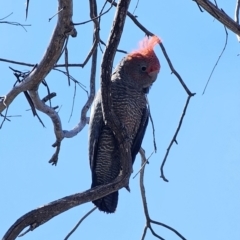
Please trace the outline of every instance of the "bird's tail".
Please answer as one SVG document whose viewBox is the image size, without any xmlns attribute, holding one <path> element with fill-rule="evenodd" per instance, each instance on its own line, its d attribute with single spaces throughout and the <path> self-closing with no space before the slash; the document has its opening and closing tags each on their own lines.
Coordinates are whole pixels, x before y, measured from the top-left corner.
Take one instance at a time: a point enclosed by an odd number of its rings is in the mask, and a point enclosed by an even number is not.
<svg viewBox="0 0 240 240">
<path fill-rule="evenodd" d="M 98 207 L 98 209 L 101 211 L 103 211 L 107 213 L 114 213 L 117 207 L 118 199 L 118 191 L 116 191 L 100 199 L 98 199 L 92 202 Z"/>
</svg>

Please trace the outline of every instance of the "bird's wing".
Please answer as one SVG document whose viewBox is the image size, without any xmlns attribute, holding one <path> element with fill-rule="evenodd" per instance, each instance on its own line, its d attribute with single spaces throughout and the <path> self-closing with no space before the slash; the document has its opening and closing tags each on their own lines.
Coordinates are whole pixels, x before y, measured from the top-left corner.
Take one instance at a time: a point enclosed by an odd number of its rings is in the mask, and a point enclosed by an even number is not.
<svg viewBox="0 0 240 240">
<path fill-rule="evenodd" d="M 136 156 L 140 149 L 145 132 L 148 124 L 149 116 L 149 110 L 147 106 L 143 109 L 143 113 L 140 125 L 137 133 L 134 139 L 132 147 L 132 164 L 134 163 Z"/>
<path fill-rule="evenodd" d="M 96 161 L 96 157 L 98 146 L 98 142 L 100 134 L 102 130 L 103 124 L 103 118 L 101 104 L 101 91 L 98 91 L 98 92 L 95 97 L 93 105 L 91 111 L 89 126 L 89 154 L 90 166 L 92 170 L 95 168 Z"/>
</svg>

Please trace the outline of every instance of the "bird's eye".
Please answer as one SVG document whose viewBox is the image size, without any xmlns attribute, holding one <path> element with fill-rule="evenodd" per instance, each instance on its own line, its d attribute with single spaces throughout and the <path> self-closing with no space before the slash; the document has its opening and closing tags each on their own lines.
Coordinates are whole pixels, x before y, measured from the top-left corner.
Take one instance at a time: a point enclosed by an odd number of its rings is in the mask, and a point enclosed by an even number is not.
<svg viewBox="0 0 240 240">
<path fill-rule="evenodd" d="M 144 66 L 142 66 L 141 69 L 144 73 L 145 72 L 147 68 Z"/>
</svg>

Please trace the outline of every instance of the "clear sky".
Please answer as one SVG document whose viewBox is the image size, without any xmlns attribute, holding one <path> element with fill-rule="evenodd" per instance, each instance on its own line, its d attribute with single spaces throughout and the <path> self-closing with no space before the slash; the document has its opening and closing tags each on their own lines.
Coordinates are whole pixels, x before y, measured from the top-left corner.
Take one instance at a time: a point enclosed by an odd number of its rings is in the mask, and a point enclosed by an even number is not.
<svg viewBox="0 0 240 240">
<path fill-rule="evenodd" d="M 152 219 L 165 223 L 175 228 L 189 240 L 240 240 L 240 144 L 240 97 L 239 44 L 235 35 L 228 30 L 228 45 L 213 75 L 206 92 L 201 95 L 210 73 L 224 45 L 225 33 L 223 26 L 205 12 L 201 13 L 194 1 L 172 0 L 165 1 L 151 0 L 146 3 L 141 0 L 135 13 L 142 24 L 161 38 L 174 66 L 192 92 L 197 93 L 191 100 L 183 125 L 177 139 L 179 145 L 173 145 L 165 167 L 165 174 L 169 182 L 164 182 L 159 176 L 161 162 L 178 124 L 187 96 L 177 79 L 171 72 L 160 48 L 156 46 L 156 51 L 161 63 L 161 71 L 149 94 L 149 98 L 156 131 L 157 153 L 152 156 L 146 169 L 145 184 L 149 210 Z M 63 141 L 57 167 L 51 166 L 48 162 L 54 151 L 51 145 L 55 140 L 52 123 L 47 117 L 39 113 L 47 128 L 43 128 L 37 119 L 33 117 L 23 93 L 20 94 L 9 108 L 9 115 L 21 115 L 21 117 L 11 118 L 11 122 L 5 122 L 0 132 L 0 174 L 1 178 L 0 219 L 0 237 L 20 217 L 29 211 L 54 200 L 88 189 L 91 183 L 91 177 L 87 149 L 87 127 L 74 138 Z M 0 23 L 0 58 L 4 58 L 34 64 L 39 62 L 47 46 L 56 22 L 56 18 L 49 22 L 49 18 L 56 13 L 57 1 L 48 1 L 47 6 L 41 1 L 30 1 L 29 16 L 25 23 L 25 0 L 15 1 L 0 1 L 0 19 L 12 12 L 14 13 L 6 20 L 31 24 L 26 33 L 22 28 Z M 115 214 L 108 215 L 96 211 L 86 219 L 70 239 L 92 239 L 105 240 L 140 239 L 145 223 L 139 188 L 139 177 L 130 180 L 131 193 L 121 189 L 118 207 Z M 51 90 L 58 93 L 53 100 L 53 105 L 61 106 L 60 114 L 64 129 L 71 129 L 76 125 L 79 119 L 81 108 L 87 97 L 85 92 L 78 87 L 73 115 L 69 123 L 74 86 L 68 87 L 66 77 L 53 70 L 46 78 Z M 58 216 L 25 236 L 24 240 L 63 239 L 81 217 L 93 207 L 93 203 L 87 203 Z M 92 22 L 77 27 L 78 37 L 69 39 L 69 63 L 82 63 L 91 47 L 92 39 Z M 138 43 L 145 35 L 128 18 L 119 48 L 128 51 L 136 49 Z M 8 66 L 22 71 L 31 69 L 27 67 L 0 62 L 0 95 L 6 94 L 11 88 L 16 80 Z M 74 1 L 74 22 L 81 22 L 89 19 L 88 1 Z M 70 73 L 88 89 L 90 63 L 83 69 L 71 69 Z M 106 42 L 115 10 L 114 8 L 102 18 L 101 39 Z M 218 4 L 228 15 L 233 16 L 236 0 L 219 0 Z M 152 131 L 149 125 L 143 144 L 147 157 L 153 150 Z M 158 226 L 154 226 L 155 231 L 164 238 L 170 240 L 179 239 L 174 234 Z M 98 85 L 102 54 L 99 50 L 97 80 Z M 134 167 L 134 174 L 140 169 L 140 158 L 137 157 Z M 41 98 L 48 94 L 43 85 L 40 90 Z M 124 55 L 119 52 L 115 59 L 115 66 Z M 133 0 L 130 7 L 131 13 L 135 7 L 137 0 Z M 149 231 L 146 240 L 154 239 Z M 100 9 L 104 1 L 98 1 Z M 63 64 L 63 58 L 58 62 Z"/>
</svg>

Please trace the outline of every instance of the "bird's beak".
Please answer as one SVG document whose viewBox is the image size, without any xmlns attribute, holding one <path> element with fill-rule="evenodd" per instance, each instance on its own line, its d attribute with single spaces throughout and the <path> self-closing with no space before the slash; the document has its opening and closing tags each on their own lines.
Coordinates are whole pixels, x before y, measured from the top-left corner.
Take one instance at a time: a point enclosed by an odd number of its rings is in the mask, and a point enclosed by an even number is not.
<svg viewBox="0 0 240 240">
<path fill-rule="evenodd" d="M 155 81 L 159 72 L 159 70 L 154 70 L 156 71 L 152 71 L 149 73 L 148 74 L 153 80 L 154 81 Z"/>
</svg>

